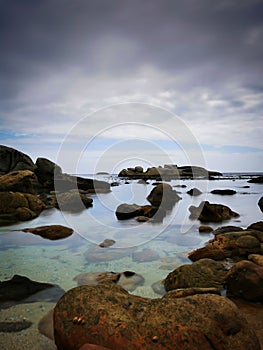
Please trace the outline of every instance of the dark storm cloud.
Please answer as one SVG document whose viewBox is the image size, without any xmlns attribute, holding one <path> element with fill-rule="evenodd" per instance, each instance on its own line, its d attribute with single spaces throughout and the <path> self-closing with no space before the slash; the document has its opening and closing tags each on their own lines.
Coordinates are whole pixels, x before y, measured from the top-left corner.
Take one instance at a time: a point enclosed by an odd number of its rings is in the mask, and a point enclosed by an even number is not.
<svg viewBox="0 0 263 350">
<path fill-rule="evenodd" d="M 241 74 L 246 76 L 250 74 L 252 81 L 256 80 L 257 75 L 262 66 L 262 21 L 263 5 L 262 1 L 224 1 L 217 3 L 206 0 L 196 1 L 191 0 L 183 1 L 143 1 L 77 0 L 5 0 L 0 3 L 0 34 L 1 50 L 0 63 L 2 88 L 6 97 L 20 89 L 24 80 L 28 81 L 51 70 L 57 71 L 77 66 L 89 75 L 99 69 L 108 71 L 112 74 L 128 73 L 147 62 L 161 69 L 170 71 L 174 74 L 179 71 L 199 67 L 203 72 L 203 66 L 207 65 L 213 75 L 224 76 L 230 73 L 234 75 Z M 112 53 L 108 60 L 102 55 L 107 55 L 109 51 L 98 48 L 116 39 L 116 54 Z M 126 40 L 132 43 L 131 47 L 121 49 L 118 45 L 120 39 L 120 47 Z M 203 83 L 209 80 L 208 76 L 203 76 Z"/>
</svg>

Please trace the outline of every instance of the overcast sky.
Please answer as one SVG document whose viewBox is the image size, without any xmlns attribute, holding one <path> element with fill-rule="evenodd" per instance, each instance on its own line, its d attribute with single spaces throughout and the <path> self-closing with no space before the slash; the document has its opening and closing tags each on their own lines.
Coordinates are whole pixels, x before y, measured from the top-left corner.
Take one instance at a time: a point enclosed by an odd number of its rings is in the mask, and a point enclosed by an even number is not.
<svg viewBox="0 0 263 350">
<path fill-rule="evenodd" d="M 0 116 L 1 122 L 0 143 L 16 148 L 30 155 L 34 160 L 39 156 L 59 161 L 65 171 L 76 172 L 113 171 L 127 164 L 161 165 L 170 161 L 184 166 L 187 161 L 206 166 L 210 169 L 224 171 L 263 171 L 262 113 L 263 101 L 263 0 L 257 0 L 129 0 L 0 0 Z M 80 166 L 75 169 L 76 158 Z"/>
</svg>

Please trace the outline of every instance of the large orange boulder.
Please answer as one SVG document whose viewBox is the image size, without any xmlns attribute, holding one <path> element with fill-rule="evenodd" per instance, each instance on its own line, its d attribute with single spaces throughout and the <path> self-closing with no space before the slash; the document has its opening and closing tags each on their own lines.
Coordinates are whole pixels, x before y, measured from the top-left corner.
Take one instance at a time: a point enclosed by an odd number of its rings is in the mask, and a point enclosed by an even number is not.
<svg viewBox="0 0 263 350">
<path fill-rule="evenodd" d="M 70 290 L 58 301 L 54 310 L 54 337 L 58 350 L 78 350 L 87 343 L 112 349 L 125 350 L 210 350 L 214 349 L 221 350 L 246 349 L 260 350 L 259 342 L 253 330 L 239 312 L 236 306 L 227 298 L 212 294 L 201 294 L 174 299 L 172 291 L 162 298 L 148 299 L 130 294 L 122 288 L 114 284 L 104 284 L 95 286 L 80 286 Z"/>
</svg>

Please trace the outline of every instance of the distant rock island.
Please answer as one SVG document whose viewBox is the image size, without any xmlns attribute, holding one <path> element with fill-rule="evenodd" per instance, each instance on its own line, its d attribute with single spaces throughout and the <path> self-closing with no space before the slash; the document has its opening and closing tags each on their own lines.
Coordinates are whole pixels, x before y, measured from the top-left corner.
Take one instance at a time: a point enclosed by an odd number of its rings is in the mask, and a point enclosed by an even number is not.
<svg viewBox="0 0 263 350">
<path fill-rule="evenodd" d="M 138 179 L 142 179 L 167 180 L 183 178 L 187 179 L 200 178 L 206 178 L 210 179 L 214 176 L 222 176 L 223 174 L 217 171 L 209 171 L 202 167 L 196 166 L 178 166 L 174 164 L 165 164 L 162 168 L 162 166 L 155 167 L 151 167 L 144 171 L 143 167 L 137 166 L 133 168 L 122 169 L 118 175 L 120 177 Z"/>
</svg>

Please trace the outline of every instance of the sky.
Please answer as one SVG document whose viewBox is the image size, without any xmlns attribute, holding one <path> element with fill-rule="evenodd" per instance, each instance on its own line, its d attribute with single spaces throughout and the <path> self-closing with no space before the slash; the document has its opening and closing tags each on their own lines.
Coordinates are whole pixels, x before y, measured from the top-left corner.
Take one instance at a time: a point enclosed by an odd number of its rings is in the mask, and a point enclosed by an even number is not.
<svg viewBox="0 0 263 350">
<path fill-rule="evenodd" d="M 263 117 L 263 0 L 257 0 L 150 0 L 0 0 L 0 143 L 17 149 L 29 155 L 35 161 L 37 157 L 45 157 L 59 163 L 64 171 L 75 173 L 89 173 L 99 171 L 117 172 L 123 167 L 139 165 L 150 166 L 169 164 L 206 166 L 209 170 L 228 171 L 262 171 L 263 149 L 262 137 Z"/>
</svg>

